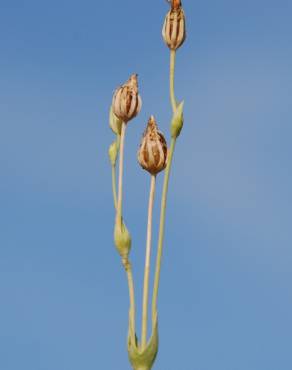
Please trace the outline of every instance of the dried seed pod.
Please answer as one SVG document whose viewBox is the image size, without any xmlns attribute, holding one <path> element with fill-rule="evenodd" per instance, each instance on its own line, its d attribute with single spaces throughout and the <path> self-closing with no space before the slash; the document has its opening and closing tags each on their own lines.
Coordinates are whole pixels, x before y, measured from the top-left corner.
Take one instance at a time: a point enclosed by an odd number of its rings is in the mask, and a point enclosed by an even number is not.
<svg viewBox="0 0 292 370">
<path fill-rule="evenodd" d="M 127 82 L 121 86 L 117 88 L 114 94 L 112 103 L 113 113 L 121 120 L 126 123 L 133 118 L 140 112 L 142 103 L 141 98 L 138 92 L 137 74 L 133 74 Z"/>
<path fill-rule="evenodd" d="M 151 116 L 148 122 L 147 127 L 143 135 L 140 147 L 138 153 L 138 160 L 142 168 L 148 171 L 150 174 L 155 175 L 164 169 L 165 169 L 167 162 L 167 144 L 165 139 L 162 133 L 158 129 L 156 122 L 153 116 Z"/>
<path fill-rule="evenodd" d="M 171 0 L 171 9 L 167 14 L 163 25 L 162 34 L 164 40 L 167 45 L 170 49 L 175 50 L 179 48 L 183 43 L 186 37 L 185 17 L 181 2 L 180 0 Z"/>
</svg>

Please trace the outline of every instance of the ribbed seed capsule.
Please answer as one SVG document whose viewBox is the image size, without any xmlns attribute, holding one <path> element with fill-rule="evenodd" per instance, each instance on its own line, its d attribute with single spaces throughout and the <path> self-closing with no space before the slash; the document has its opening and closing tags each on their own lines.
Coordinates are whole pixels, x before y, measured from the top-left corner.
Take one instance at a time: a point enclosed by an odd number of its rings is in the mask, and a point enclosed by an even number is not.
<svg viewBox="0 0 292 370">
<path fill-rule="evenodd" d="M 164 40 L 167 45 L 170 49 L 175 50 L 180 47 L 183 43 L 186 37 L 185 15 L 180 0 L 171 0 L 171 10 L 167 14 L 163 25 L 162 34 Z"/>
<path fill-rule="evenodd" d="M 137 74 L 133 74 L 127 82 L 121 86 L 117 88 L 114 94 L 112 104 L 113 113 L 121 120 L 126 123 L 133 118 L 140 112 L 142 103 L 141 98 L 138 92 Z"/>
<path fill-rule="evenodd" d="M 155 175 L 161 171 L 166 167 L 167 161 L 167 144 L 165 139 L 162 133 L 158 129 L 156 122 L 153 116 L 151 116 L 148 122 L 147 127 L 143 135 L 140 147 L 138 153 L 138 160 L 142 168 L 148 171 L 150 174 Z"/>
</svg>

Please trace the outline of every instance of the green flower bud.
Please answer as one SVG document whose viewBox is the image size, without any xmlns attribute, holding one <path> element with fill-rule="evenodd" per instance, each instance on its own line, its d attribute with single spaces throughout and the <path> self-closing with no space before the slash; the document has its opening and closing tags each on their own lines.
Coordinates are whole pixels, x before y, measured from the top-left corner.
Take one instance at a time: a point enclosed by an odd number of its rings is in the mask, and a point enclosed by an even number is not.
<svg viewBox="0 0 292 370">
<path fill-rule="evenodd" d="M 120 135 L 121 134 L 121 130 L 122 122 L 113 112 L 113 109 L 111 105 L 109 116 L 109 123 L 110 127 L 112 130 L 116 135 Z"/>
<path fill-rule="evenodd" d="M 176 110 L 173 115 L 173 117 L 171 123 L 170 132 L 171 130 L 171 137 L 173 138 L 177 138 L 179 135 L 183 126 L 184 119 L 183 114 L 184 101 L 182 101 L 178 106 Z"/>
<path fill-rule="evenodd" d="M 123 259 L 127 259 L 131 248 L 131 236 L 125 225 L 123 221 L 120 223 L 121 222 L 116 222 L 114 230 L 114 239 L 115 245 L 119 253 Z"/>
<path fill-rule="evenodd" d="M 110 146 L 108 152 L 111 164 L 113 165 L 111 166 L 115 166 L 118 153 L 118 146 L 116 141 L 114 141 Z"/>
</svg>

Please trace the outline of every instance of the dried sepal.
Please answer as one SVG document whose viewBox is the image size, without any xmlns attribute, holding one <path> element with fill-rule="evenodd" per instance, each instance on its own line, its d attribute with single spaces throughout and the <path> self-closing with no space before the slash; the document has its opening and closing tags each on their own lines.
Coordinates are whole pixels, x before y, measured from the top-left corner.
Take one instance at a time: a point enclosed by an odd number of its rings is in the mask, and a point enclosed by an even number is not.
<svg viewBox="0 0 292 370">
<path fill-rule="evenodd" d="M 156 122 L 153 116 L 151 116 L 148 122 L 147 127 L 143 135 L 138 153 L 138 161 L 143 169 L 149 172 L 150 174 L 155 175 L 164 169 L 165 169 L 167 162 L 167 144 L 165 139 L 162 133 L 158 129 Z"/>
<path fill-rule="evenodd" d="M 133 74 L 126 83 L 116 89 L 113 98 L 112 105 L 113 113 L 121 120 L 126 123 L 136 116 L 140 112 L 142 104 L 141 98 L 138 91 L 137 74 Z"/>
<path fill-rule="evenodd" d="M 170 0 L 171 8 L 167 14 L 163 25 L 162 34 L 164 40 L 168 47 L 173 50 L 177 49 L 182 45 L 185 40 L 186 36 L 186 32 L 185 17 L 181 2 L 180 0 Z"/>
</svg>

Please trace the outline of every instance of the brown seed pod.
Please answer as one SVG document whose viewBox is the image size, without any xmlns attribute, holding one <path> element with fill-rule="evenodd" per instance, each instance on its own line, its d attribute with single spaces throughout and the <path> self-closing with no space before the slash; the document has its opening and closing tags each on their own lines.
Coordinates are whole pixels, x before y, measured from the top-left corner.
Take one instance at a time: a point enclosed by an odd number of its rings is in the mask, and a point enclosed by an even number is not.
<svg viewBox="0 0 292 370">
<path fill-rule="evenodd" d="M 150 174 L 155 175 L 164 169 L 165 169 L 167 162 L 167 144 L 165 139 L 162 133 L 158 129 L 156 122 L 153 116 L 151 116 L 148 122 L 147 127 L 143 135 L 138 153 L 138 161 L 143 169 L 147 170 Z"/>
<path fill-rule="evenodd" d="M 141 98 L 138 92 L 137 74 L 133 74 L 126 83 L 121 86 L 117 88 L 114 94 L 112 104 L 112 108 L 115 115 L 124 122 L 126 123 L 133 118 L 140 112 L 142 103 Z"/>
<path fill-rule="evenodd" d="M 175 50 L 179 48 L 183 43 L 185 41 L 186 35 L 185 17 L 183 9 L 180 0 L 171 0 L 170 5 L 171 3 L 171 9 L 167 14 L 163 25 L 162 34 L 164 40 L 167 45 L 170 49 Z"/>
</svg>

